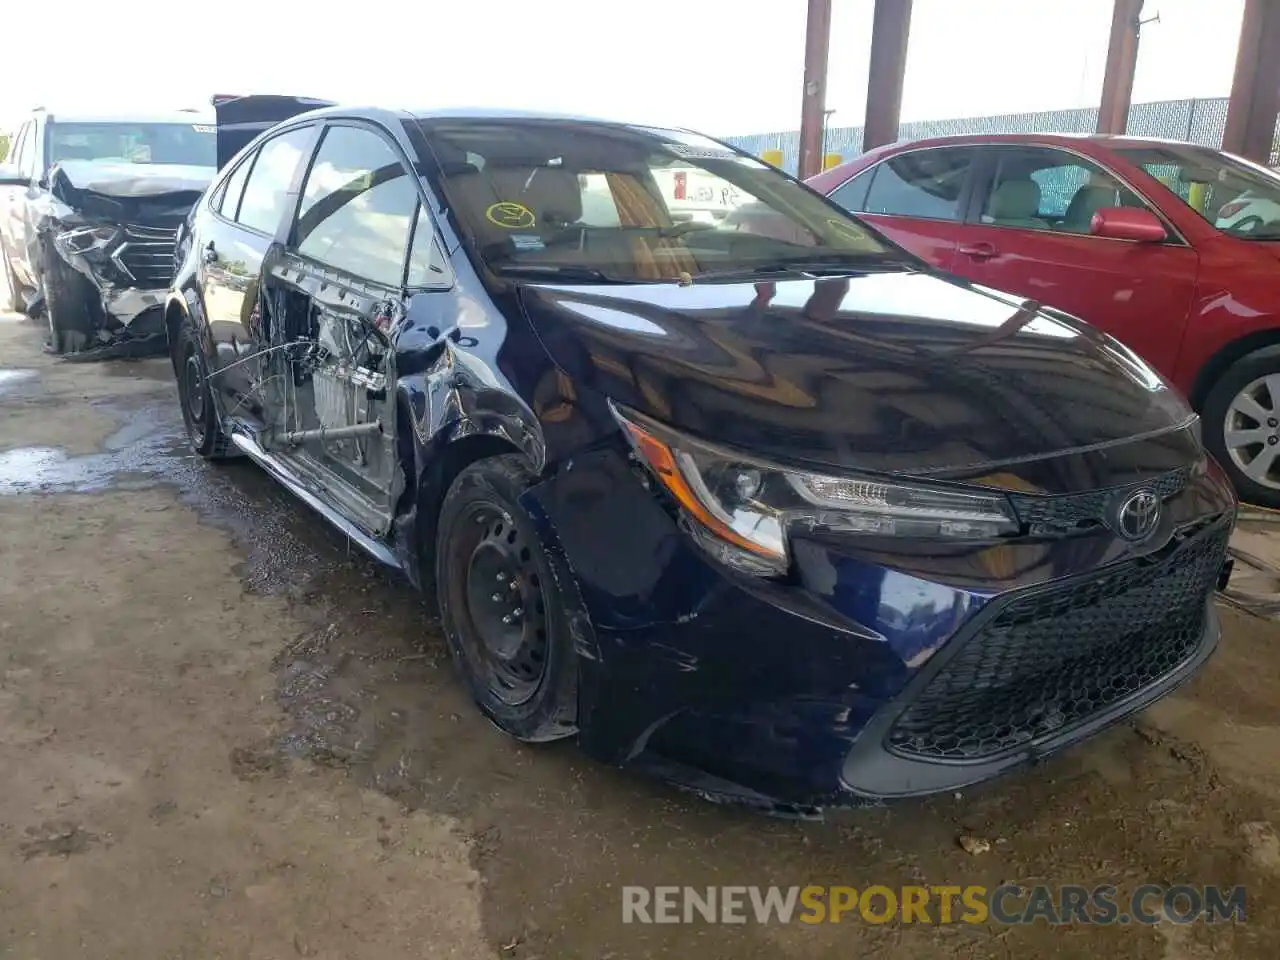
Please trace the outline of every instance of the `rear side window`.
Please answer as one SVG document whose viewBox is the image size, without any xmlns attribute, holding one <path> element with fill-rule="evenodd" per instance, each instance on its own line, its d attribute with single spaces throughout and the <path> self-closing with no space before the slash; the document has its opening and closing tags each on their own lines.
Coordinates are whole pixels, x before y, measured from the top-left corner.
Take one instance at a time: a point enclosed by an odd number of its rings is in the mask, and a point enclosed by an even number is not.
<svg viewBox="0 0 1280 960">
<path fill-rule="evenodd" d="M 450 284 L 452 277 L 447 258 L 442 251 L 436 238 L 430 218 L 419 205 L 416 219 L 408 265 L 407 283 L 409 287 L 428 287 Z"/>
<path fill-rule="evenodd" d="M 286 207 L 288 191 L 300 161 L 313 136 L 313 130 L 307 126 L 286 132 L 266 141 L 260 149 L 245 184 L 236 220 L 244 226 L 269 235 L 274 234 Z"/>
<path fill-rule="evenodd" d="M 868 191 L 875 171 L 874 167 L 863 171 L 839 186 L 830 195 L 830 199 L 844 208 L 852 212 L 862 212 L 865 208 Z"/>
<path fill-rule="evenodd" d="M 306 180 L 293 237 L 295 250 L 302 255 L 385 286 L 398 286 L 403 282 L 406 253 L 419 196 L 415 180 L 388 141 L 371 129 L 336 125 L 326 131 Z"/>
<path fill-rule="evenodd" d="M 245 158 L 235 169 L 231 175 L 223 184 L 218 196 L 214 200 L 214 209 L 229 219 L 235 220 L 237 216 L 245 183 L 254 160 L 255 154 Z"/>
<path fill-rule="evenodd" d="M 967 148 L 941 149 L 915 151 L 883 161 L 874 168 L 874 176 L 870 183 L 863 209 L 868 213 L 943 220 L 961 220 L 960 198 L 971 164 L 971 151 Z"/>
</svg>

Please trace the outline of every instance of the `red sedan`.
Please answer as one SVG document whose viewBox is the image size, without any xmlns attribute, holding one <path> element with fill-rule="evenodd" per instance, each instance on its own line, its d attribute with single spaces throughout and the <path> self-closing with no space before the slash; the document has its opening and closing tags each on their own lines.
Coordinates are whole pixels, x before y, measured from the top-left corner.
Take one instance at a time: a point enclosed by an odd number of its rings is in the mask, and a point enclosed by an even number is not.
<svg viewBox="0 0 1280 960">
<path fill-rule="evenodd" d="M 1104 136 L 989 135 L 945 138 L 886 146 L 810 179 L 810 184 L 937 268 L 1062 309 L 1109 332 L 1142 355 L 1185 393 L 1202 415 L 1205 443 L 1229 472 L 1243 498 L 1280 507 L 1280 177 L 1265 168 L 1215 150 L 1183 143 Z"/>
</svg>

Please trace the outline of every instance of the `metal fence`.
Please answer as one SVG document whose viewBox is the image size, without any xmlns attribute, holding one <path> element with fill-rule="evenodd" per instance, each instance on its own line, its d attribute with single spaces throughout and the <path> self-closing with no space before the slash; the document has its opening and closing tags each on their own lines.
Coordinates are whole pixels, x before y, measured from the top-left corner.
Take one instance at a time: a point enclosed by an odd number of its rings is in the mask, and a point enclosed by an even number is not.
<svg viewBox="0 0 1280 960">
<path fill-rule="evenodd" d="M 1227 98 L 1186 99 L 1132 104 L 1126 130 L 1130 135 L 1182 140 L 1215 147 L 1221 146 L 1227 111 Z M 903 141 L 958 134 L 1053 132 L 1062 133 L 1090 133 L 1095 130 L 1098 112 L 1096 107 L 969 118 L 910 122 L 900 125 L 899 139 Z M 758 155 L 768 150 L 782 150 L 784 157 L 784 168 L 794 174 L 798 166 L 799 132 L 793 131 L 726 137 L 729 142 Z M 863 127 L 830 127 L 826 133 L 824 152 L 840 154 L 846 161 L 862 153 Z M 1279 123 L 1271 160 L 1274 166 L 1280 153 L 1280 127 Z"/>
</svg>

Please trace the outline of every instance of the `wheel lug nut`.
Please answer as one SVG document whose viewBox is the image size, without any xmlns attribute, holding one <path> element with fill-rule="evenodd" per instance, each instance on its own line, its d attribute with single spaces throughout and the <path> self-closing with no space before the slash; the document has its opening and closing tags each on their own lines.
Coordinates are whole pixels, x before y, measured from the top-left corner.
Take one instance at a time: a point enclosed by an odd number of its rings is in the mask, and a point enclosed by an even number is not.
<svg viewBox="0 0 1280 960">
<path fill-rule="evenodd" d="M 503 573 L 498 573 L 496 576 L 496 580 L 500 583 L 505 582 L 507 576 Z"/>
<path fill-rule="evenodd" d="M 502 617 L 502 621 L 504 624 L 509 625 L 513 622 L 513 618 L 508 615 Z"/>
<path fill-rule="evenodd" d="M 1272 428 L 1280 426 L 1280 421 L 1276 418 L 1272 417 L 1267 419 L 1267 425 Z"/>
<path fill-rule="evenodd" d="M 1267 445 L 1275 445 L 1278 441 L 1277 436 L 1273 435 L 1267 438 Z"/>
<path fill-rule="evenodd" d="M 523 609 L 517 606 L 512 612 L 512 617 L 519 617 L 523 615 Z"/>
<path fill-rule="evenodd" d="M 491 595 L 491 599 L 496 602 L 502 600 L 502 593 L 495 593 Z"/>
</svg>

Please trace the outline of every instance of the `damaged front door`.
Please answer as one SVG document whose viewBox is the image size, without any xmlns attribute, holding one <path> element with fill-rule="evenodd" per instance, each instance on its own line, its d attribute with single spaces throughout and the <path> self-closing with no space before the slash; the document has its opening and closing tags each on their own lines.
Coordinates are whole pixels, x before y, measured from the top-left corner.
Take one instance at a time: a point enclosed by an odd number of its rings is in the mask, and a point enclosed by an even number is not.
<svg viewBox="0 0 1280 960">
<path fill-rule="evenodd" d="M 271 352 L 271 372 L 280 384 L 270 426 L 271 451 L 325 492 L 337 508 L 373 535 L 386 533 L 403 481 L 396 455 L 393 390 L 395 372 L 392 341 L 404 312 L 406 255 L 419 200 L 416 177 L 386 136 L 372 127 L 341 122 L 327 126 L 303 185 L 298 211 L 285 249 L 264 271 L 270 340 L 292 346 Z"/>
</svg>

